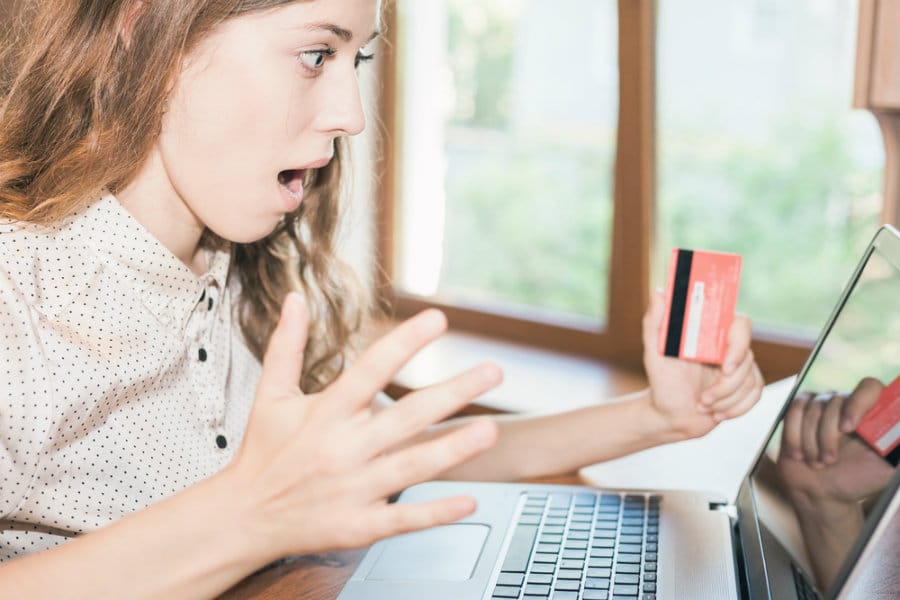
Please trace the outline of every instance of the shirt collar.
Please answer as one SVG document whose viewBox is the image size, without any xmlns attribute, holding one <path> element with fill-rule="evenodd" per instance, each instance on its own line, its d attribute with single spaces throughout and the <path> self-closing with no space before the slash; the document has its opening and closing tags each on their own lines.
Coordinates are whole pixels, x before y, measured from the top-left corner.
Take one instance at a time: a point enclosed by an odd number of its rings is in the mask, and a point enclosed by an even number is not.
<svg viewBox="0 0 900 600">
<path fill-rule="evenodd" d="M 114 270 L 124 283 L 132 285 L 147 308 L 167 327 L 183 329 L 205 288 L 214 284 L 224 291 L 230 263 L 230 254 L 222 251 L 209 251 L 207 272 L 199 276 L 193 272 L 135 219 L 112 194 L 107 194 L 89 205 L 86 209 L 75 215 L 69 223 L 56 237 L 58 241 L 67 239 L 82 247 L 86 243 L 102 262 Z"/>
</svg>

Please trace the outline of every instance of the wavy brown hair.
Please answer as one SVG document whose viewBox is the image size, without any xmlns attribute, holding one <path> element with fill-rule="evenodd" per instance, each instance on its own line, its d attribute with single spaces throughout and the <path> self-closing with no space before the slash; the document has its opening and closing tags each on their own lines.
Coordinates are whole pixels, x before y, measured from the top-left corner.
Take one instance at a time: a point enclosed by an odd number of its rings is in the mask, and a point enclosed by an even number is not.
<svg viewBox="0 0 900 600">
<path fill-rule="evenodd" d="M 0 31 L 4 51 L 0 65 L 0 218 L 43 225 L 63 220 L 106 190 L 114 192 L 130 183 L 149 154 L 161 128 L 163 104 L 189 51 L 226 19 L 298 1 L 283 0 L 18 0 L 15 23 Z M 363 295 L 349 269 L 335 256 L 334 243 L 340 212 L 341 157 L 346 152 L 340 139 L 330 165 L 307 175 L 305 199 L 296 213 L 288 214 L 273 233 L 256 243 L 240 244 L 227 242 L 208 232 L 201 241 L 206 247 L 231 247 L 231 275 L 239 280 L 238 318 L 249 349 L 261 359 L 288 290 L 297 289 L 305 295 L 310 312 L 310 332 L 300 387 L 315 392 L 333 380 L 342 369 L 351 338 L 360 326 Z M 129 44 L 120 34 L 130 28 Z"/>
</svg>

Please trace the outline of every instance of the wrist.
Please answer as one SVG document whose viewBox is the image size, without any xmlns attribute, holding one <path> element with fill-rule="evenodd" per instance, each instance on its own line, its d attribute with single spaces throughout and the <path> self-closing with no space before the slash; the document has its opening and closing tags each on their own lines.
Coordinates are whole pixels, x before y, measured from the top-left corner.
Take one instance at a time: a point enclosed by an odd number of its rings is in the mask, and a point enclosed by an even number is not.
<svg viewBox="0 0 900 600">
<path fill-rule="evenodd" d="M 648 388 L 635 399 L 634 405 L 638 415 L 638 421 L 642 427 L 642 435 L 651 441 L 652 445 L 660 445 L 685 440 L 695 436 L 690 435 L 676 426 L 668 416 L 658 409 L 653 400 L 652 389 Z"/>
<path fill-rule="evenodd" d="M 255 487 L 232 463 L 208 480 L 210 494 L 224 499 L 218 512 L 223 512 L 223 520 L 227 519 L 231 533 L 230 544 L 244 561 L 249 561 L 254 571 L 276 560 L 284 557 L 286 553 L 279 548 L 273 534 L 278 524 L 265 523 L 264 512 L 260 508 L 251 492 Z"/>
</svg>

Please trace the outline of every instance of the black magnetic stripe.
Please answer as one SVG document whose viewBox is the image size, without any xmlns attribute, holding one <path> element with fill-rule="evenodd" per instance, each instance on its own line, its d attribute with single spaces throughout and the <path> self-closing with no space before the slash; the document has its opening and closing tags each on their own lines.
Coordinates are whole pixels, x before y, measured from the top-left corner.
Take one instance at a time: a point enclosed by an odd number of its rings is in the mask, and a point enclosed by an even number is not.
<svg viewBox="0 0 900 600">
<path fill-rule="evenodd" d="M 677 258 L 666 340 L 664 355 L 678 357 L 680 348 L 687 301 L 693 255 L 694 251 L 679 249 Z"/>
</svg>

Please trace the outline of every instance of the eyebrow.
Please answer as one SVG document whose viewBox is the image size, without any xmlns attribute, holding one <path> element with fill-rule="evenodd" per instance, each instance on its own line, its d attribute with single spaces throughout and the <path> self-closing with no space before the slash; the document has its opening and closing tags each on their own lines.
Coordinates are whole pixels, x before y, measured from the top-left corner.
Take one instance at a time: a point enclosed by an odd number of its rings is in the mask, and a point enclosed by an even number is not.
<svg viewBox="0 0 900 600">
<path fill-rule="evenodd" d="M 353 38 L 353 33 L 350 31 L 334 24 L 322 22 L 324 23 L 313 23 L 306 26 L 305 29 L 312 31 L 327 31 L 333 34 L 345 42 L 350 42 Z M 381 30 L 375 30 L 370 36 L 366 43 L 370 42 L 381 35 Z"/>
</svg>

